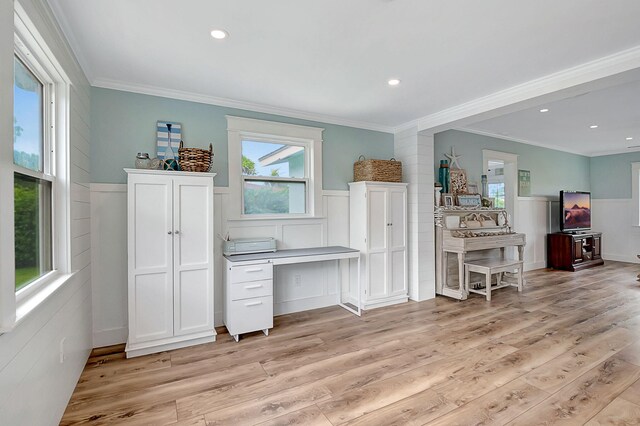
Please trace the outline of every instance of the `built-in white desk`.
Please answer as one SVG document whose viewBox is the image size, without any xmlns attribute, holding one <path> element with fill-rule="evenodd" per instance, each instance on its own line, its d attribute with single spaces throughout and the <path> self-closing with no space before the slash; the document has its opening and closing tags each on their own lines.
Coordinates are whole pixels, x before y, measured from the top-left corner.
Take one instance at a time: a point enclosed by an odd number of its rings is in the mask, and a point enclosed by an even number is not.
<svg viewBox="0 0 640 426">
<path fill-rule="evenodd" d="M 353 248 L 338 246 L 280 250 L 274 252 L 225 256 L 224 299 L 224 322 L 231 335 L 238 341 L 240 334 L 262 330 L 266 336 L 269 329 L 273 327 L 273 266 L 313 262 L 349 260 L 353 259 L 357 261 L 357 289 L 354 303 L 343 301 L 342 285 L 337 293 L 337 304 L 356 315 L 361 316 L 360 261 L 360 251 Z M 350 298 L 355 297 L 351 291 Z"/>
</svg>

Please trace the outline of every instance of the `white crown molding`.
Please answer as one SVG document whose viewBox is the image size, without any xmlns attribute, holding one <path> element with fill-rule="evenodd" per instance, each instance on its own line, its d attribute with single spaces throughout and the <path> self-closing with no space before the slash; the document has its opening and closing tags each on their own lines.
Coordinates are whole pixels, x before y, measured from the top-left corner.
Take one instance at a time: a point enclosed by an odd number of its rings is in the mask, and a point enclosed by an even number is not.
<svg viewBox="0 0 640 426">
<path fill-rule="evenodd" d="M 583 156 L 590 156 L 586 153 L 568 149 L 552 145 L 531 140 L 511 137 L 480 130 L 469 128 L 453 128 L 453 130 L 469 133 L 505 140 L 549 149 Z"/>
<path fill-rule="evenodd" d="M 632 153 L 639 152 L 640 150 L 639 148 L 632 148 L 634 149 L 626 148 L 623 148 L 619 149 L 612 150 L 598 151 L 593 151 L 589 152 L 588 156 L 591 157 L 598 157 L 610 155 L 623 154 L 628 154 Z"/>
<path fill-rule="evenodd" d="M 91 84 L 93 77 L 89 63 L 89 62 L 82 53 L 82 51 L 61 7 L 58 0 L 46 0 L 55 22 L 57 22 L 59 28 L 58 32 L 62 31 L 61 39 L 66 39 L 65 47 L 72 57 L 74 57 L 78 65 L 88 82 Z"/>
<path fill-rule="evenodd" d="M 631 149 L 625 148 L 600 151 L 585 151 L 583 152 L 574 150 L 570 150 L 562 147 L 527 139 L 516 138 L 493 133 L 469 128 L 453 128 L 453 130 L 485 136 L 539 147 L 572 154 L 579 155 L 586 157 L 596 157 L 619 154 L 625 154 L 640 151 L 640 149 Z"/>
<path fill-rule="evenodd" d="M 562 90 L 635 69 L 640 67 L 640 45 L 635 47 L 548 75 L 477 99 L 428 115 L 408 123 L 397 126 L 397 130 L 413 126 L 414 121 L 418 121 L 418 130 L 422 131 L 431 129 L 446 130 L 443 126 L 485 113 L 510 106 L 515 108 L 516 104 L 554 93 Z"/>
<path fill-rule="evenodd" d="M 106 79 L 96 79 L 91 82 L 91 86 L 135 93 L 207 104 L 276 115 L 281 116 L 306 120 L 319 123 L 331 124 L 388 133 L 392 134 L 395 127 L 372 123 L 345 119 L 333 116 L 318 114 L 291 109 L 273 106 L 206 95 L 172 89 L 167 89 L 153 86 L 130 83 Z"/>
</svg>

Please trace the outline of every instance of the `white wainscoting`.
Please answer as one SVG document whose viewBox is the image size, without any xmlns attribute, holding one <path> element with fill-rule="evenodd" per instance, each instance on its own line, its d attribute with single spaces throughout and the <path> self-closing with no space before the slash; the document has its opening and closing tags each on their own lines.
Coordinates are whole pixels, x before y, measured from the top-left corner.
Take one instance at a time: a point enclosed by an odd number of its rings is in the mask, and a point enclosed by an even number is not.
<svg viewBox="0 0 640 426">
<path fill-rule="evenodd" d="M 516 232 L 526 233 L 526 243 L 524 257 L 524 267 L 525 271 L 543 268 L 546 268 L 546 236 L 550 229 L 549 217 L 550 201 L 544 197 L 518 197 L 516 201 L 518 203 L 517 207 L 518 217 L 516 223 Z"/>
<path fill-rule="evenodd" d="M 91 184 L 92 217 L 93 309 L 93 326 L 94 346 L 98 347 L 125 342 L 127 337 L 127 317 L 126 196 L 126 184 Z M 230 220 L 228 216 L 229 195 L 228 188 L 215 188 L 215 233 L 228 234 L 233 238 L 272 236 L 278 240 L 278 249 L 333 245 L 349 245 L 349 191 L 323 191 L 323 215 L 319 218 L 312 218 L 285 220 Z M 348 279 L 348 270 L 340 277 L 337 261 L 317 264 L 288 265 L 277 268 L 274 284 L 274 311 L 276 315 L 333 305 L 336 301 L 339 278 Z M 216 239 L 215 290 L 215 325 L 222 325 L 222 239 Z"/>
<path fill-rule="evenodd" d="M 602 255 L 605 260 L 610 260 L 635 263 L 639 263 L 636 254 L 640 254 L 640 227 L 633 225 L 633 211 L 631 199 L 592 199 L 592 229 L 603 233 L 602 240 Z"/>
</svg>

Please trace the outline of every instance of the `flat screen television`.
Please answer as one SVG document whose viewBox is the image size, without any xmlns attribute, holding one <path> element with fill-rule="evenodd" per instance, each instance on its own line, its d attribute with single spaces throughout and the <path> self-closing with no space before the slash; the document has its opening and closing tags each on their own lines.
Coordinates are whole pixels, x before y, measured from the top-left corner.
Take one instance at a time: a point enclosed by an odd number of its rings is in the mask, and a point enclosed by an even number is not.
<svg viewBox="0 0 640 426">
<path fill-rule="evenodd" d="M 562 232 L 573 232 L 591 229 L 591 194 L 588 192 L 572 191 L 560 191 L 560 228 Z"/>
</svg>

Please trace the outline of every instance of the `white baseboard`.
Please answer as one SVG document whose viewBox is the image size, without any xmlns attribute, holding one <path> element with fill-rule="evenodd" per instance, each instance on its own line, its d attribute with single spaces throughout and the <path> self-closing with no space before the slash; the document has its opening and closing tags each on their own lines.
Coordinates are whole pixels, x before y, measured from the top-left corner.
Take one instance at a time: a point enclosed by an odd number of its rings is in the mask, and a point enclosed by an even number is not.
<svg viewBox="0 0 640 426">
<path fill-rule="evenodd" d="M 525 263 L 524 266 L 524 272 L 528 271 L 547 268 L 546 267 L 546 262 L 544 261 L 537 261 L 539 262 Z"/>
<path fill-rule="evenodd" d="M 338 297 L 337 293 L 332 295 L 328 295 L 303 299 L 274 303 L 274 316 L 281 315 L 308 310 L 322 308 L 337 305 L 338 303 Z"/>
<path fill-rule="evenodd" d="M 120 328 L 98 331 L 94 331 L 93 336 L 93 347 L 96 348 L 126 343 L 128 335 L 128 327 L 124 327 Z"/>
<path fill-rule="evenodd" d="M 634 255 L 624 255 L 607 253 L 603 253 L 603 255 L 602 256 L 604 260 L 616 261 L 630 263 L 640 263 L 639 259 Z"/>
</svg>

